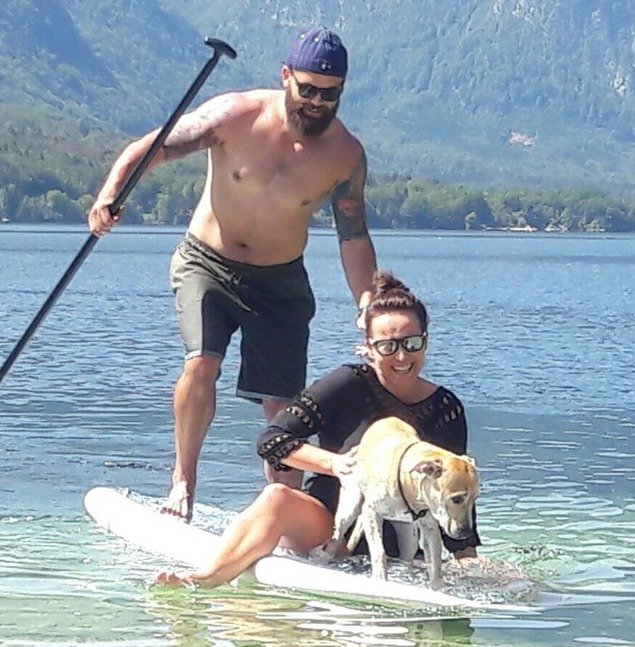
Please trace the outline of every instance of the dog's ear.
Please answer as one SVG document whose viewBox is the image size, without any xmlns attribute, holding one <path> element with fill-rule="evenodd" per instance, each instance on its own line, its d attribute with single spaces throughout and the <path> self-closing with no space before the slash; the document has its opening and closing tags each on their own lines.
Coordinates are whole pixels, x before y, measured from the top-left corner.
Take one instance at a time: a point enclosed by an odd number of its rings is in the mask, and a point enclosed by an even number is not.
<svg viewBox="0 0 635 647">
<path fill-rule="evenodd" d="M 469 463 L 474 467 L 476 467 L 476 463 L 474 458 L 465 454 L 461 456 L 461 458 Z"/>
<path fill-rule="evenodd" d="M 443 467 L 440 461 L 434 460 L 424 460 L 419 463 L 412 468 L 412 472 L 420 473 L 432 478 L 439 478 L 443 471 Z"/>
</svg>

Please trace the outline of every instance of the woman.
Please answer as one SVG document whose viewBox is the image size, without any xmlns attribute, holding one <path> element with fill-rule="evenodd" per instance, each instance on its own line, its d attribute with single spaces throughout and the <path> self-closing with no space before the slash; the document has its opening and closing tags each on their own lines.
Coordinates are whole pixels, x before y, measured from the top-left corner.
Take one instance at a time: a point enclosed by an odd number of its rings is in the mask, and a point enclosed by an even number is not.
<svg viewBox="0 0 635 647">
<path fill-rule="evenodd" d="M 223 534 L 221 545 L 206 569 L 188 574 L 162 573 L 157 576 L 157 583 L 217 585 L 230 581 L 261 557 L 269 554 L 278 546 L 304 554 L 326 543 L 331 537 L 341 478 L 345 478 L 354 466 L 354 448 L 363 432 L 373 420 L 391 415 L 399 416 L 414 426 L 422 439 L 459 454 L 466 453 L 467 429 L 462 404 L 450 391 L 419 376 L 424 363 L 427 344 L 428 317 L 425 307 L 405 285 L 386 272 L 378 272 L 374 278 L 374 293 L 365 313 L 366 340 L 363 349 L 368 363 L 355 365 L 344 365 L 306 389 L 284 410 L 279 413 L 259 438 L 258 453 L 276 469 L 296 469 L 315 472 L 302 492 L 280 484 L 269 484 L 251 505 L 242 512 Z M 475 528 L 474 537 L 459 542 L 444 536 L 445 546 L 458 558 L 476 556 L 475 547 L 481 543 Z M 399 540 L 388 532 L 386 549 L 391 556 L 399 554 Z M 316 434 L 320 446 L 311 445 L 307 439 Z"/>
</svg>

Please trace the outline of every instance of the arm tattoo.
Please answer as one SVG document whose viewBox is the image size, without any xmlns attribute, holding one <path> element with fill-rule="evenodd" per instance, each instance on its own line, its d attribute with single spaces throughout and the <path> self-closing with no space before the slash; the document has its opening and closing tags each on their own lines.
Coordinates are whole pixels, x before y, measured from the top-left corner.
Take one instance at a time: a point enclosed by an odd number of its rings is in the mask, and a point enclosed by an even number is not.
<svg viewBox="0 0 635 647">
<path fill-rule="evenodd" d="M 218 143 L 219 139 L 215 133 L 215 129 L 223 122 L 230 113 L 230 104 L 228 100 L 220 104 L 212 100 L 196 110 L 181 117 L 172 131 L 166 139 L 162 147 L 166 160 L 174 160 L 185 156 L 190 153 L 210 147 Z"/>
<path fill-rule="evenodd" d="M 338 235 L 340 242 L 359 238 L 368 237 L 368 232 L 365 219 L 364 190 L 366 175 L 366 161 L 363 155 L 361 159 L 354 170 L 351 178 L 337 185 L 332 193 L 332 206 Z"/>
</svg>

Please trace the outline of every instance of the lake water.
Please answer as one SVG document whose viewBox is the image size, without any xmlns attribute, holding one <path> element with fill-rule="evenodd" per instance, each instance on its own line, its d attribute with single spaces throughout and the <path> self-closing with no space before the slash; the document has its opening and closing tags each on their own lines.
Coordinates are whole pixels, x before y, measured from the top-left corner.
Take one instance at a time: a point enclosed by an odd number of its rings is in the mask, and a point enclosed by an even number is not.
<svg viewBox="0 0 635 647">
<path fill-rule="evenodd" d="M 98 244 L 0 388 L 0 643 L 10 645 L 371 645 L 634 645 L 635 625 L 635 237 L 601 235 L 374 233 L 379 263 L 413 286 L 429 305 L 432 321 L 427 375 L 458 393 L 467 408 L 470 452 L 476 457 L 484 483 L 478 509 L 484 555 L 514 564 L 538 583 L 538 599 L 546 603 L 543 611 L 528 618 L 440 618 L 417 610 L 396 611 L 368 605 L 351 607 L 288 592 L 223 587 L 214 592 L 156 591 L 146 585 L 164 561 L 131 549 L 94 526 L 83 511 L 82 495 L 94 485 L 129 486 L 154 498 L 166 494 L 172 462 L 171 391 L 181 365 L 181 351 L 166 274 L 171 251 L 182 236 L 181 230 L 122 228 Z M 203 522 L 231 514 L 252 500 L 263 481 L 253 442 L 262 424 L 259 407 L 234 398 L 238 351 L 234 342 L 224 366 L 217 421 L 207 439 L 200 467 L 198 518 Z M 0 225 L 0 361 L 4 360 L 87 236 L 80 228 Z M 339 262 L 336 237 L 330 232 L 313 231 L 306 257 L 318 304 L 310 350 L 311 380 L 355 356 L 354 309 Z"/>
</svg>

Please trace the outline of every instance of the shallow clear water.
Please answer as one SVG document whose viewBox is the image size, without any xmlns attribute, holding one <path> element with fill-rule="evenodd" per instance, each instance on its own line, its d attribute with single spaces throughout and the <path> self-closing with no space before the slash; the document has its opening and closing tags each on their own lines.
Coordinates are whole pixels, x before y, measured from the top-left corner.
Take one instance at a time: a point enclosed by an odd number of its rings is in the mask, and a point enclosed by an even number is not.
<svg viewBox="0 0 635 647">
<path fill-rule="evenodd" d="M 635 237 L 400 233 L 375 233 L 379 264 L 392 270 L 425 297 L 433 317 L 427 375 L 455 391 L 467 406 L 471 453 L 476 456 L 484 483 L 478 512 L 484 555 L 512 563 L 536 581 L 545 610 L 530 617 L 435 618 L 434 613 L 319 600 L 297 593 L 224 587 L 215 592 L 149 591 L 147 581 L 166 563 L 128 547 L 95 527 L 83 513 L 82 496 L 93 485 L 128 486 L 157 498 L 166 493 L 172 461 L 171 389 L 180 370 L 181 350 L 166 277 L 169 255 L 182 234 L 180 230 L 123 228 L 98 244 L 0 388 L 0 640 L 3 644 L 180 645 L 633 645 L 635 620 L 635 391 L 632 380 L 635 349 Z M 218 521 L 219 508 L 229 515 L 250 501 L 263 482 L 253 442 L 262 423 L 259 408 L 233 397 L 238 351 L 233 344 L 223 370 L 218 418 L 208 437 L 201 462 L 198 519 L 206 524 Z M 4 360 L 87 236 L 79 228 L 0 226 L 0 360 Z M 329 232 L 313 232 L 306 258 L 318 303 L 311 346 L 310 379 L 354 357 L 354 309 L 339 265 L 336 238 Z"/>
</svg>

